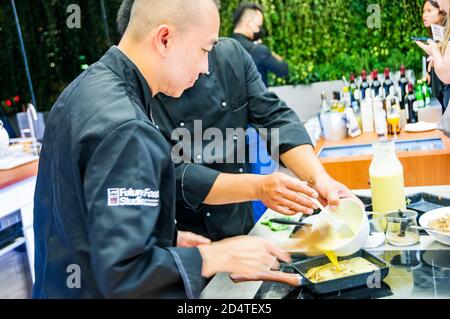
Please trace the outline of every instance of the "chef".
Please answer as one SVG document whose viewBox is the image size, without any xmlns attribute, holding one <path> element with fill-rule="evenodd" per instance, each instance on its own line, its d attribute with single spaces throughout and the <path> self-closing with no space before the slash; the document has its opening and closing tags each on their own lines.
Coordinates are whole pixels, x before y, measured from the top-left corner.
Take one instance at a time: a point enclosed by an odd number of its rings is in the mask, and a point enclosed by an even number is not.
<svg viewBox="0 0 450 319">
<path fill-rule="evenodd" d="M 157 107 L 153 108 L 153 119 L 167 140 L 176 149 L 181 141 L 186 145 L 191 144 L 191 148 L 185 147 L 183 162 L 178 161 L 177 154 L 172 154 L 178 162 L 175 169 L 177 182 L 177 227 L 181 230 L 188 230 L 214 240 L 219 240 L 231 236 L 247 234 L 254 225 L 253 213 L 250 200 L 262 200 L 267 207 L 286 215 L 292 215 L 298 212 L 311 213 L 315 206 L 310 200 L 303 197 L 299 193 L 319 198 L 333 207 L 339 205 L 339 199 L 343 197 L 355 197 L 345 186 L 331 178 L 326 172 L 314 153 L 311 140 L 296 113 L 274 94 L 268 91 L 263 82 L 251 57 L 237 41 L 225 38 L 220 40 L 209 56 L 209 71 L 201 76 L 194 86 L 185 92 L 180 99 L 174 99 L 163 94 L 156 96 Z M 248 146 L 234 133 L 230 134 L 230 129 L 245 129 L 249 126 L 268 129 L 268 139 L 269 151 L 278 150 L 282 164 L 288 167 L 298 178 L 294 178 L 280 173 L 261 176 L 248 173 L 251 159 L 247 156 L 245 161 L 228 160 L 237 154 L 248 154 Z M 217 128 L 223 137 L 224 152 L 205 158 L 205 150 L 211 141 L 207 139 L 186 141 L 189 137 L 194 138 L 196 134 L 202 135 L 210 128 Z M 117 18 L 119 32 L 123 33 L 127 27 L 130 9 L 135 0 L 124 0 Z M 271 129 L 278 130 L 277 138 L 270 136 Z M 174 132 L 189 132 L 174 139 Z M 313 189 L 300 182 L 299 178 L 308 183 Z M 198 142 L 202 143 L 200 148 L 196 149 Z M 227 146 L 227 140 L 233 143 Z"/>
<path fill-rule="evenodd" d="M 118 47 L 113 47 L 66 88 L 53 107 L 48 119 L 39 166 L 35 197 L 34 223 L 36 250 L 35 266 L 36 280 L 33 290 L 34 298 L 197 298 L 206 280 L 217 272 L 248 273 L 269 269 L 278 259 L 289 262 L 289 256 L 278 248 L 262 239 L 250 237 L 233 238 L 211 244 L 202 237 L 188 236 L 190 240 L 177 240 L 175 214 L 175 174 L 169 146 L 153 121 L 151 111 L 160 104 L 153 98 L 158 92 L 177 98 L 208 69 L 208 53 L 217 41 L 219 26 L 218 3 L 212 0 L 136 0 L 131 16 L 130 24 Z"/>
</svg>

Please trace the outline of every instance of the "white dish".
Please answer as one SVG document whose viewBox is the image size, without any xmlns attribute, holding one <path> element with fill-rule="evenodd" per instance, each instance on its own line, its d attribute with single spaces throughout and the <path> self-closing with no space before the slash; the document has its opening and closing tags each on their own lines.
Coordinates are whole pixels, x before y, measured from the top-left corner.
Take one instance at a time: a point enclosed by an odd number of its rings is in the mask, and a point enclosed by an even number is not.
<svg viewBox="0 0 450 319">
<path fill-rule="evenodd" d="M 407 132 L 412 132 L 410 133 L 419 132 L 425 132 L 435 130 L 437 129 L 437 123 L 419 122 L 417 123 L 411 124 L 413 123 L 407 124 L 405 125 L 404 130 Z"/>
<path fill-rule="evenodd" d="M 371 234 L 370 234 L 366 242 L 362 248 L 365 249 L 371 249 L 376 248 L 384 244 L 385 242 L 385 234 L 382 232 L 375 232 Z M 312 225 L 317 217 L 317 215 L 313 215 L 315 216 L 310 216 L 302 220 L 304 223 Z"/>
<path fill-rule="evenodd" d="M 450 214 L 450 207 L 446 207 L 442 208 L 430 211 L 424 214 L 420 217 L 419 222 L 420 226 L 424 227 L 428 227 L 430 221 L 446 216 L 446 215 Z M 425 231 L 435 240 L 441 243 L 446 245 L 450 245 L 450 233 L 443 232 L 439 231 L 427 230 Z"/>
</svg>

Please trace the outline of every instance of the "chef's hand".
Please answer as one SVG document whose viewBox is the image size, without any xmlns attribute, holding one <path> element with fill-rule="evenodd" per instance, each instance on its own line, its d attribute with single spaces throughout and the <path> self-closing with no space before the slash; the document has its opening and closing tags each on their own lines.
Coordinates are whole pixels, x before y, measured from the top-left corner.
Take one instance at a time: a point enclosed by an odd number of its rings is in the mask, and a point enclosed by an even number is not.
<svg viewBox="0 0 450 319">
<path fill-rule="evenodd" d="M 428 40 L 426 44 L 420 41 L 415 41 L 417 45 L 421 48 L 430 56 L 435 57 L 441 54 L 441 52 L 437 43 L 432 40 Z"/>
<path fill-rule="evenodd" d="M 339 205 L 340 198 L 352 198 L 358 200 L 363 206 L 363 203 L 344 185 L 338 182 L 332 178 L 328 175 L 324 175 L 316 180 L 316 184 L 312 187 L 319 193 L 319 201 L 324 205 L 329 205 L 332 211 L 336 210 Z"/>
<path fill-rule="evenodd" d="M 177 242 L 177 247 L 196 247 L 200 245 L 207 245 L 211 243 L 211 240 L 205 237 L 189 232 L 182 231 L 178 231 Z"/>
<path fill-rule="evenodd" d="M 262 238 L 250 236 L 240 236 L 227 239 L 207 245 L 200 245 L 198 248 L 203 259 L 202 272 L 203 277 L 207 278 L 219 272 L 226 272 L 246 276 L 250 276 L 258 272 L 274 269 L 278 267 L 277 259 L 289 263 L 291 262 L 289 254 L 282 249 Z"/>
<path fill-rule="evenodd" d="M 297 193 L 302 193 L 310 197 L 317 198 L 318 196 L 317 192 L 305 183 L 296 178 L 278 172 L 276 173 L 264 176 L 263 182 L 257 186 L 257 197 L 269 208 L 284 215 L 294 215 L 298 213 L 312 214 L 314 209 L 317 209 L 316 205 L 309 199 Z"/>
</svg>

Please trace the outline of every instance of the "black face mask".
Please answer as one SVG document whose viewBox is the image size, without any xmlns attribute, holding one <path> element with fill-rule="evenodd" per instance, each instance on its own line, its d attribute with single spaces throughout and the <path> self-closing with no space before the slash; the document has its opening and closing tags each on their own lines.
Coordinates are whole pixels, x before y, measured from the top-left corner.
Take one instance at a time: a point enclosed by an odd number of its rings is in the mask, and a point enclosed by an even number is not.
<svg viewBox="0 0 450 319">
<path fill-rule="evenodd" d="M 267 32 L 264 27 L 261 27 L 259 31 L 255 33 L 254 33 L 253 37 L 253 41 L 257 41 L 264 38 L 267 34 Z"/>
</svg>

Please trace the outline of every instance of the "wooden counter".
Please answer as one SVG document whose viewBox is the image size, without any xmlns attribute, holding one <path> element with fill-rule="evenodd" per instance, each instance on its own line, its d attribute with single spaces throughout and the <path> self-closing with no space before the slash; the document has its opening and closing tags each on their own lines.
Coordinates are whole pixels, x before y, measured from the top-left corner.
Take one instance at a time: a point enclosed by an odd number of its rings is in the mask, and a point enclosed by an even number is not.
<svg viewBox="0 0 450 319">
<path fill-rule="evenodd" d="M 442 138 L 445 150 L 421 151 L 400 151 L 396 153 L 404 168 L 405 186 L 411 187 L 416 186 L 450 185 L 450 139 L 441 132 L 436 130 L 434 131 L 419 133 L 408 133 L 402 132 L 398 137 L 399 140 L 412 140 L 432 138 Z M 320 159 L 325 168 L 330 175 L 337 180 L 343 183 L 352 189 L 363 189 L 369 187 L 369 167 L 372 160 L 372 155 L 358 156 L 325 158 Z M 317 154 L 325 147 L 365 144 L 370 144 L 379 137 L 374 133 L 366 133 L 354 138 L 349 138 L 339 141 L 327 141 L 320 139 L 317 143 L 315 150 Z"/>
<path fill-rule="evenodd" d="M 17 167 L 13 169 L 4 171 L 0 171 L 0 190 L 17 183 L 32 177 L 36 176 L 38 171 L 38 161 L 36 161 Z"/>
</svg>

